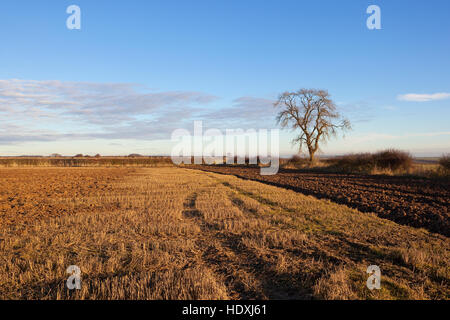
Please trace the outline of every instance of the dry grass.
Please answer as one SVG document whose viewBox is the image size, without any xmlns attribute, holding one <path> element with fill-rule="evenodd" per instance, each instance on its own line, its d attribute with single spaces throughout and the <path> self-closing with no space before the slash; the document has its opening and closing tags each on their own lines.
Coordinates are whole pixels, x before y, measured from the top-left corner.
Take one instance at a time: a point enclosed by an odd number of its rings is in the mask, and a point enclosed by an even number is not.
<svg viewBox="0 0 450 320">
<path fill-rule="evenodd" d="M 332 270 L 324 276 L 318 280 L 314 286 L 314 293 L 318 296 L 323 299 L 330 300 L 354 300 L 359 297 L 354 293 L 358 290 L 352 287 L 352 282 L 349 278 L 348 273 L 344 267 L 339 267 L 334 270 Z"/>
<path fill-rule="evenodd" d="M 0 241 L 0 299 L 7 299 L 323 299 L 449 299 L 449 240 L 445 237 L 403 226 L 326 201 L 322 201 L 287 190 L 229 176 L 178 168 L 123 169 L 120 176 L 114 176 L 114 168 L 97 175 L 96 192 L 85 192 L 81 184 L 69 184 L 73 191 L 53 194 L 47 201 L 67 209 L 55 215 L 38 215 L 31 221 L 18 215 L 15 224 L 1 222 Z M 66 267 L 77 264 L 82 270 L 82 289 L 76 292 L 65 289 Z M 381 290 L 371 291 L 365 287 L 367 276 L 365 269 L 372 264 L 379 265 L 382 273 Z M 66 170 L 65 181 L 106 169 L 80 169 L 32 169 L 35 175 L 52 176 L 52 170 Z M 0 186 L 0 205 L 12 196 L 32 200 L 37 194 L 28 198 L 5 186 Z M 24 169 L 1 169 L 0 176 L 12 171 L 19 173 Z"/>
</svg>

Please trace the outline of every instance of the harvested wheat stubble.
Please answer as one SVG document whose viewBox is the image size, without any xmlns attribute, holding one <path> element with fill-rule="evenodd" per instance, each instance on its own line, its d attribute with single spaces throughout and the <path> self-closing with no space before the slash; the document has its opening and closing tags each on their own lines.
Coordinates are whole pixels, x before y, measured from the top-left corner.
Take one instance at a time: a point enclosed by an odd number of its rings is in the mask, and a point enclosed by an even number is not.
<svg viewBox="0 0 450 320">
<path fill-rule="evenodd" d="M 1 204 L 8 203 L 10 196 L 36 204 L 24 215 L 6 210 L 0 218 L 0 299 L 321 299 L 448 299 L 450 294 L 448 265 L 450 244 L 448 238 L 398 224 L 336 204 L 302 195 L 292 191 L 230 176 L 178 168 L 126 169 L 80 169 L 19 169 L 9 176 L 10 171 L 0 169 L 0 177 L 8 177 L 8 184 L 0 184 Z M 76 292 L 66 289 L 66 267 L 76 265 L 81 268 L 82 288 Z M 367 267 L 373 264 L 380 266 L 382 273 L 382 289 L 370 291 L 366 288 Z M 26 188 L 15 190 L 10 186 L 18 186 L 25 176 L 31 176 L 28 197 Z M 47 213 L 50 202 L 66 210 Z M 46 199 L 42 196 L 41 189 L 54 191 Z M 52 186 L 42 186 L 46 178 Z"/>
<path fill-rule="evenodd" d="M 291 170 L 281 170 L 278 174 L 271 176 L 261 176 L 258 168 L 233 166 L 199 166 L 195 168 L 207 171 L 234 175 L 246 179 L 250 179 L 289 189 L 349 206 L 363 212 L 372 212 L 383 218 L 388 219 L 400 224 L 426 229 L 450 237 L 450 181 L 443 179 L 434 179 L 394 176 L 384 176 L 352 174 L 314 173 Z"/>
</svg>

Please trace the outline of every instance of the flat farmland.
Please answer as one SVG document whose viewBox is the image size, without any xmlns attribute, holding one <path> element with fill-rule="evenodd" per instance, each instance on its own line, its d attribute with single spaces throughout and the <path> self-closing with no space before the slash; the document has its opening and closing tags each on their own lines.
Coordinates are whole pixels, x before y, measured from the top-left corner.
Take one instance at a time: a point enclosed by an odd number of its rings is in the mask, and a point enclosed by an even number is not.
<svg viewBox="0 0 450 320">
<path fill-rule="evenodd" d="M 332 202 L 256 181 L 241 179 L 235 176 L 175 167 L 154 168 L 0 168 L 0 299 L 450 299 L 449 279 L 450 241 L 442 235 L 400 224 Z M 366 268 L 371 265 L 379 265 L 381 272 L 381 290 L 371 290 L 366 287 Z M 81 289 L 69 291 L 66 287 L 67 267 L 75 265 L 81 269 Z"/>
<path fill-rule="evenodd" d="M 219 173 L 234 175 L 241 178 L 254 180 L 296 191 L 307 195 L 311 195 L 321 199 L 328 199 L 334 202 L 346 205 L 363 212 L 374 213 L 380 217 L 394 221 L 400 224 L 426 229 L 432 232 L 450 236 L 450 179 L 432 179 L 420 177 L 372 175 L 354 174 L 343 174 L 320 172 L 308 172 L 304 170 L 282 170 L 275 175 L 265 176 L 260 176 L 260 169 L 255 167 L 231 166 L 198 166 L 197 169 Z"/>
</svg>

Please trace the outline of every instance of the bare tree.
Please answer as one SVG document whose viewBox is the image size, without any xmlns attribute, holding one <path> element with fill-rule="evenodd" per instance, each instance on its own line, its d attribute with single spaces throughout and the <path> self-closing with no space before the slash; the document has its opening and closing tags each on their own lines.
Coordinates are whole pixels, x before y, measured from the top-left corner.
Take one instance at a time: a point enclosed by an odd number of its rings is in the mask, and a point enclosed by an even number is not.
<svg viewBox="0 0 450 320">
<path fill-rule="evenodd" d="M 300 129 L 300 134 L 291 142 L 295 144 L 299 143 L 299 151 L 301 152 L 304 146 L 307 148 L 310 162 L 314 162 L 314 155 L 320 149 L 319 145 L 326 142 L 330 137 L 335 136 L 338 130 L 344 130 L 351 129 L 350 121 L 342 119 L 340 114 L 336 110 L 336 106 L 330 98 L 329 94 L 326 90 L 306 89 L 301 89 L 295 92 L 286 92 L 280 95 L 274 106 L 282 109 L 278 114 L 277 121 L 283 128 L 289 127 L 294 131 Z"/>
</svg>

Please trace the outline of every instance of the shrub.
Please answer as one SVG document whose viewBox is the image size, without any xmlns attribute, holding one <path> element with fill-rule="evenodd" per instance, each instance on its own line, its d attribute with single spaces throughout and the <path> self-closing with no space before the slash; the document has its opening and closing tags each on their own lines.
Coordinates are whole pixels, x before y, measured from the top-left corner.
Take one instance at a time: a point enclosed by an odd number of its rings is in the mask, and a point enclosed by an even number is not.
<svg viewBox="0 0 450 320">
<path fill-rule="evenodd" d="M 450 154 L 446 154 L 448 155 L 443 155 L 439 160 L 439 164 L 446 170 L 450 170 Z"/>
<path fill-rule="evenodd" d="M 340 157 L 335 161 L 333 166 L 341 171 L 352 172 L 358 172 L 373 173 L 373 172 L 381 169 L 389 172 L 400 171 L 408 171 L 411 169 L 413 162 L 411 155 L 409 153 L 393 149 L 381 151 L 373 154 L 369 153 L 351 154 Z"/>
<path fill-rule="evenodd" d="M 394 149 L 390 149 L 383 151 L 381 151 L 373 155 L 375 164 L 377 168 L 385 169 L 389 169 L 394 171 L 403 170 L 408 171 L 412 166 L 413 162 L 412 158 L 410 154 L 406 152 Z"/>
<path fill-rule="evenodd" d="M 294 155 L 283 164 L 283 168 L 288 169 L 295 169 L 304 168 L 310 166 L 310 163 L 308 159 L 299 155 Z"/>
<path fill-rule="evenodd" d="M 334 166 L 340 170 L 348 172 L 368 172 L 374 169 L 375 165 L 373 157 L 370 153 L 361 153 L 359 154 L 355 154 L 345 155 L 338 158 L 334 164 Z"/>
</svg>

